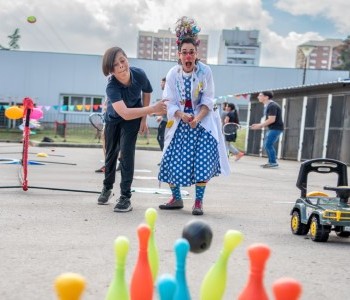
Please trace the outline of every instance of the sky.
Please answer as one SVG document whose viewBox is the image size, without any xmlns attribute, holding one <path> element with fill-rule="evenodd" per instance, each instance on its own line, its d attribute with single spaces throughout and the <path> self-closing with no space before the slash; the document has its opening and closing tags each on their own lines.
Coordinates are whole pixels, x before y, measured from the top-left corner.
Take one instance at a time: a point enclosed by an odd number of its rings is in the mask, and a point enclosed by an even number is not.
<svg viewBox="0 0 350 300">
<path fill-rule="evenodd" d="M 220 34 L 223 29 L 259 30 L 259 39 L 261 43 L 260 66 L 269 67 L 284 67 L 291 68 L 295 67 L 296 47 L 300 44 L 312 40 L 320 40 L 331 38 L 344 40 L 350 33 L 350 20 L 346 13 L 350 11 L 350 0 L 202 0 L 73 0 L 0 0 L 0 45 L 8 47 L 9 37 L 18 27 L 21 37 L 19 41 L 20 50 L 103 55 L 106 49 L 115 46 L 123 48 L 129 57 L 136 58 L 138 30 L 156 32 L 160 29 L 174 29 L 177 19 L 183 16 L 188 16 L 194 18 L 202 29 L 201 34 L 209 34 L 208 64 L 216 64 Z M 27 22 L 27 16 L 35 16 L 38 20 L 32 24 Z"/>
</svg>

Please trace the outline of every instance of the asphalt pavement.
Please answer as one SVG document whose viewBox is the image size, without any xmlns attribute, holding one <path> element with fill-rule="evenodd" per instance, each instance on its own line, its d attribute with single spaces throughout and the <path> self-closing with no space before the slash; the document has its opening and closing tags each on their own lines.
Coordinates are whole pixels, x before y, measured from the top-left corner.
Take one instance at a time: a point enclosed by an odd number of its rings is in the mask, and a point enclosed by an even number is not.
<svg viewBox="0 0 350 300">
<path fill-rule="evenodd" d="M 137 227 L 145 221 L 145 213 L 148 208 L 157 208 L 155 239 L 159 250 L 159 274 L 175 273 L 174 243 L 181 237 L 183 228 L 190 220 L 199 219 L 208 223 L 214 233 L 210 248 L 201 254 L 189 253 L 186 262 L 186 277 L 192 299 L 199 299 L 201 284 L 205 275 L 218 258 L 223 247 L 224 234 L 231 230 L 238 230 L 244 235 L 243 241 L 232 253 L 227 263 L 227 283 L 224 299 L 236 299 L 248 281 L 250 265 L 246 249 L 256 243 L 262 243 L 272 249 L 264 270 L 263 282 L 269 298 L 273 299 L 272 284 L 282 277 L 294 278 L 302 284 L 303 291 L 301 299 L 338 300 L 349 299 L 348 287 L 350 278 L 350 268 L 347 260 L 350 248 L 350 239 L 338 237 L 332 232 L 327 243 L 315 243 L 308 236 L 294 236 L 290 229 L 290 211 L 300 192 L 295 185 L 300 166 L 300 162 L 281 160 L 278 169 L 264 169 L 259 166 L 267 162 L 265 158 L 244 156 L 238 163 L 230 158 L 232 172 L 230 176 L 213 178 L 207 185 L 204 201 L 204 215 L 195 217 L 191 213 L 194 197 L 194 186 L 182 189 L 189 194 L 184 196 L 185 208 L 180 211 L 160 211 L 157 206 L 169 199 L 167 184 L 159 185 L 157 178 L 161 151 L 137 150 L 132 202 L 133 211 L 128 213 L 113 213 L 114 204 L 119 191 L 119 172 L 114 187 L 115 196 L 107 206 L 97 206 L 98 193 L 102 187 L 103 174 L 93 172 L 101 166 L 103 158 L 102 150 L 97 148 L 57 147 L 53 145 L 29 147 L 29 160 L 44 163 L 28 165 L 28 190 L 24 192 L 19 183 L 18 174 L 22 144 L 0 143 L 0 297 L 5 300 L 34 299 L 57 299 L 53 286 L 54 279 L 62 273 L 71 272 L 78 273 L 85 277 L 87 285 L 82 298 L 88 300 L 104 299 L 115 270 L 114 241 L 118 236 L 126 236 L 131 243 L 127 259 L 125 276 L 129 284 L 138 255 Z M 325 185 L 333 185 L 335 179 L 327 175 L 315 176 L 309 182 L 312 190 L 320 190 Z M 48 157 L 38 157 L 37 153 L 45 153 Z"/>
</svg>

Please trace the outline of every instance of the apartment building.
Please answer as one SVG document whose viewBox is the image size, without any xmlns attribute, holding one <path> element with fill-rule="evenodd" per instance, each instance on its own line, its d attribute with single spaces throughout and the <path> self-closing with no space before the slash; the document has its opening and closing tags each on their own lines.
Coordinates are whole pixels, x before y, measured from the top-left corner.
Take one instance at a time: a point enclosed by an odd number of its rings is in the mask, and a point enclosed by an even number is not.
<svg viewBox="0 0 350 300">
<path fill-rule="evenodd" d="M 229 30 L 223 29 L 220 37 L 220 41 L 218 57 L 218 64 L 223 65 L 237 65 L 242 66 L 246 65 L 253 66 L 259 66 L 260 60 L 260 52 L 259 31 L 257 30 L 242 30 L 237 27 L 234 29 Z"/>
<path fill-rule="evenodd" d="M 309 41 L 298 46 L 296 56 L 296 68 L 318 69 L 331 70 L 340 65 L 340 53 L 338 47 L 343 43 L 341 39 L 326 39 L 322 41 Z"/>
<path fill-rule="evenodd" d="M 158 30 L 158 32 L 143 31 L 139 31 L 137 45 L 137 58 L 142 59 L 162 60 L 169 61 L 178 61 L 177 50 L 176 37 L 175 33 L 169 29 L 167 30 Z M 199 35 L 198 37 L 200 41 L 197 51 L 201 62 L 207 63 L 208 51 L 208 45 L 209 35 Z"/>
</svg>

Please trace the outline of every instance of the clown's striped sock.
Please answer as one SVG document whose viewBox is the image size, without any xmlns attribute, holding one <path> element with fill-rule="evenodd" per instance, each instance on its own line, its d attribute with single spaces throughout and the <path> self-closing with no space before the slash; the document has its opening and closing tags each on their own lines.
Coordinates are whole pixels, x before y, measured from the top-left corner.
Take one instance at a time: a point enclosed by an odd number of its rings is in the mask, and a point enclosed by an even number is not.
<svg viewBox="0 0 350 300">
<path fill-rule="evenodd" d="M 204 194 L 206 186 L 206 182 L 197 182 L 195 188 L 196 200 L 203 201 Z"/>
<path fill-rule="evenodd" d="M 177 200 L 182 200 L 181 196 L 180 187 L 181 186 L 178 186 L 170 184 L 171 185 L 169 185 L 174 199 Z"/>
</svg>

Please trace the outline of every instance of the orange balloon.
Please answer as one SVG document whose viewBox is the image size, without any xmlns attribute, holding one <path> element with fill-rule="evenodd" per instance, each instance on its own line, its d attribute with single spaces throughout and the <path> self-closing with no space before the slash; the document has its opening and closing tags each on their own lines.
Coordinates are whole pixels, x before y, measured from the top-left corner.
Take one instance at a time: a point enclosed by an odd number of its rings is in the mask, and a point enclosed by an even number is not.
<svg viewBox="0 0 350 300">
<path fill-rule="evenodd" d="M 7 108 L 5 111 L 5 116 L 10 119 L 18 119 L 23 118 L 24 112 L 24 110 L 23 109 L 18 107 L 19 106 L 14 106 Z"/>
</svg>

